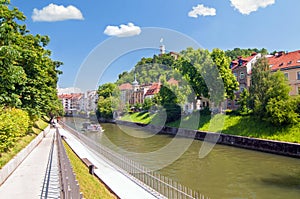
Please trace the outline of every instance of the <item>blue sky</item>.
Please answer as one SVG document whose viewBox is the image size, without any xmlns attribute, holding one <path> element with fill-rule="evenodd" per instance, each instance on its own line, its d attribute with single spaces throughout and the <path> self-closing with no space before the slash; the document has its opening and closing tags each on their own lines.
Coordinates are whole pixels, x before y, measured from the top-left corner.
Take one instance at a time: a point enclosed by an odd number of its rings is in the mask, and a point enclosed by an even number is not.
<svg viewBox="0 0 300 199">
<path fill-rule="evenodd" d="M 160 45 L 160 37 L 159 33 L 153 38 L 153 49 L 138 50 L 134 49 L 112 60 L 109 67 L 100 64 L 104 55 L 108 55 L 120 48 L 119 42 L 123 40 L 130 42 L 135 37 L 141 37 L 147 31 L 147 27 L 156 27 L 170 30 L 186 36 L 206 49 L 220 48 L 224 50 L 236 48 L 266 48 L 270 51 L 277 50 L 293 51 L 300 49 L 299 35 L 300 29 L 300 22 L 298 14 L 300 9 L 300 0 L 294 0 L 174 0 L 132 0 L 128 1 L 120 0 L 101 1 L 81 0 L 51 0 L 33 0 L 29 1 L 19 0 L 11 0 L 12 6 L 18 7 L 27 17 L 26 24 L 32 34 L 48 35 L 51 40 L 48 47 L 52 52 L 52 58 L 65 63 L 61 68 L 64 74 L 60 76 L 59 87 L 72 87 L 83 65 L 89 60 L 89 56 L 106 42 L 114 39 L 118 41 L 105 48 L 98 60 L 94 58 L 93 62 L 97 62 L 97 67 L 103 68 L 98 83 L 93 83 L 94 87 L 84 89 L 95 89 L 100 82 L 115 81 L 119 73 L 131 69 L 142 56 L 151 56 L 160 52 L 155 47 Z M 160 33 L 167 50 L 173 50 L 168 48 L 175 42 L 170 40 L 168 35 Z M 174 50 L 182 50 L 191 43 L 179 45 L 183 48 Z M 90 76 L 85 76 L 87 82 Z M 179 38 L 174 40 L 179 43 Z"/>
</svg>

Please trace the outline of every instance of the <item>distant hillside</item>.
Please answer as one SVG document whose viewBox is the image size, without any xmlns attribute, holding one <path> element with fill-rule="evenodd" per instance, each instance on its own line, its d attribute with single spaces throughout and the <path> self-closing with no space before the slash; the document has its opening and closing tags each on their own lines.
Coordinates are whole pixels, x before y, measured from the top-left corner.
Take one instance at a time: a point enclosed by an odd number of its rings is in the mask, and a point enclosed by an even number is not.
<svg viewBox="0 0 300 199">
<path fill-rule="evenodd" d="M 154 82 L 158 82 L 161 75 L 165 75 L 167 80 L 171 78 L 172 77 L 176 76 L 175 73 L 172 68 L 172 64 L 174 63 L 175 59 L 169 54 L 164 54 L 160 56 L 154 55 L 153 58 L 142 58 L 135 66 L 131 71 L 127 72 L 123 72 L 123 73 L 119 75 L 119 78 L 116 83 L 119 85 L 123 83 L 130 83 L 134 81 L 134 77 L 136 73 L 136 78 L 140 85 Z"/>
<path fill-rule="evenodd" d="M 116 83 L 119 85 L 123 83 L 130 83 L 134 81 L 135 73 L 138 81 L 140 85 L 154 82 L 158 82 L 161 75 L 165 75 L 167 80 L 173 77 L 176 79 L 177 74 L 172 67 L 175 61 L 174 56 L 173 58 L 169 52 L 168 54 L 164 54 L 160 56 L 155 55 L 151 58 L 142 58 L 135 66 L 131 71 L 127 71 L 119 74 L 119 78 Z M 251 56 L 253 52 L 265 54 L 269 54 L 268 53 L 267 49 L 263 48 L 259 50 L 260 49 L 254 48 L 243 49 L 237 48 L 232 49 L 234 50 L 226 50 L 224 54 L 232 60 L 233 60 L 240 56 L 245 57 Z"/>
<path fill-rule="evenodd" d="M 226 50 L 225 52 L 226 56 L 230 57 L 231 60 L 235 60 L 236 59 L 240 56 L 245 57 L 250 57 L 253 52 L 260 53 L 264 55 L 268 54 L 268 53 L 267 49 L 263 48 L 259 50 L 260 49 L 254 48 L 243 49 L 237 48 L 232 49 L 234 50 Z"/>
</svg>

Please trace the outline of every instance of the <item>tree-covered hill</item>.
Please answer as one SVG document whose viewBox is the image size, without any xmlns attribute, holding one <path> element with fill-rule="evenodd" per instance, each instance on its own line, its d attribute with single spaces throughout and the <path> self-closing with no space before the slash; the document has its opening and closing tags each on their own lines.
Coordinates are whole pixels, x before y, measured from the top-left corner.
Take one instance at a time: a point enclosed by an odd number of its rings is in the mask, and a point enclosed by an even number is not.
<svg viewBox="0 0 300 199">
<path fill-rule="evenodd" d="M 260 49 L 254 48 L 243 49 L 239 48 L 235 48 L 232 50 L 226 50 L 225 52 L 226 56 L 228 56 L 231 60 L 235 60 L 236 59 L 240 56 L 245 57 L 251 56 L 251 55 L 253 52 L 260 53 L 264 55 L 268 54 L 268 53 L 267 49 L 263 48 L 259 50 Z"/>
<path fill-rule="evenodd" d="M 146 84 L 156 82 L 158 82 L 161 75 L 166 76 L 167 79 L 169 79 L 175 75 L 174 70 L 172 67 L 174 63 L 175 59 L 172 57 L 170 53 L 166 54 L 164 54 L 160 56 L 155 55 L 151 58 L 142 58 L 135 66 L 132 70 L 128 72 L 126 71 L 119 75 L 119 79 L 117 80 L 117 84 L 128 83 L 132 83 L 136 74 L 136 78 L 140 85 L 141 84 Z"/>
</svg>

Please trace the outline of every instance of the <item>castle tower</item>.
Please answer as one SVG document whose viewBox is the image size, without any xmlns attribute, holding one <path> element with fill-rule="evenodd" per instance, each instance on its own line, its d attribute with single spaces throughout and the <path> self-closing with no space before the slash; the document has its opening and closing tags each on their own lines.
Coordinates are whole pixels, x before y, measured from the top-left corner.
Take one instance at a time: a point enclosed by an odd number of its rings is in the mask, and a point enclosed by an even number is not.
<svg viewBox="0 0 300 199">
<path fill-rule="evenodd" d="M 163 43 L 163 38 L 161 38 L 160 41 L 160 55 L 166 54 L 165 53 L 165 45 Z"/>
</svg>

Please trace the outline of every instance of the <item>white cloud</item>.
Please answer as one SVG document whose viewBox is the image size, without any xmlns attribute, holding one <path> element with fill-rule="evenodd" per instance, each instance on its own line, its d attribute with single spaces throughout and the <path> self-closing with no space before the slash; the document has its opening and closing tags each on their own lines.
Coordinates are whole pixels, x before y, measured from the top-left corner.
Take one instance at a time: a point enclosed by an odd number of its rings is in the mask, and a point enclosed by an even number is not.
<svg viewBox="0 0 300 199">
<path fill-rule="evenodd" d="M 71 5 L 65 7 L 61 5 L 51 4 L 48 5 L 40 10 L 39 10 L 35 8 L 33 11 L 32 18 L 33 21 L 45 21 L 50 22 L 59 21 L 68 20 L 72 19 L 83 20 L 83 16 L 80 10 L 75 7 Z"/>
<path fill-rule="evenodd" d="M 205 7 L 203 4 L 201 4 L 197 5 L 198 6 L 192 8 L 192 9 L 188 14 L 189 17 L 193 17 L 196 18 L 199 16 L 197 15 L 202 16 L 215 16 L 216 14 L 216 9 L 214 8 Z"/>
<path fill-rule="evenodd" d="M 245 15 L 249 15 L 252 12 L 257 11 L 260 7 L 263 8 L 264 8 L 275 3 L 275 0 L 230 0 L 231 2 L 231 6 L 238 10 L 241 13 Z"/>
<path fill-rule="evenodd" d="M 105 30 L 104 29 L 104 34 L 111 36 L 122 37 L 128 37 L 136 35 L 139 35 L 141 32 L 141 28 L 137 26 L 136 27 L 133 23 L 129 23 L 126 25 L 122 24 L 118 27 L 119 26 L 107 26 Z"/>
</svg>

